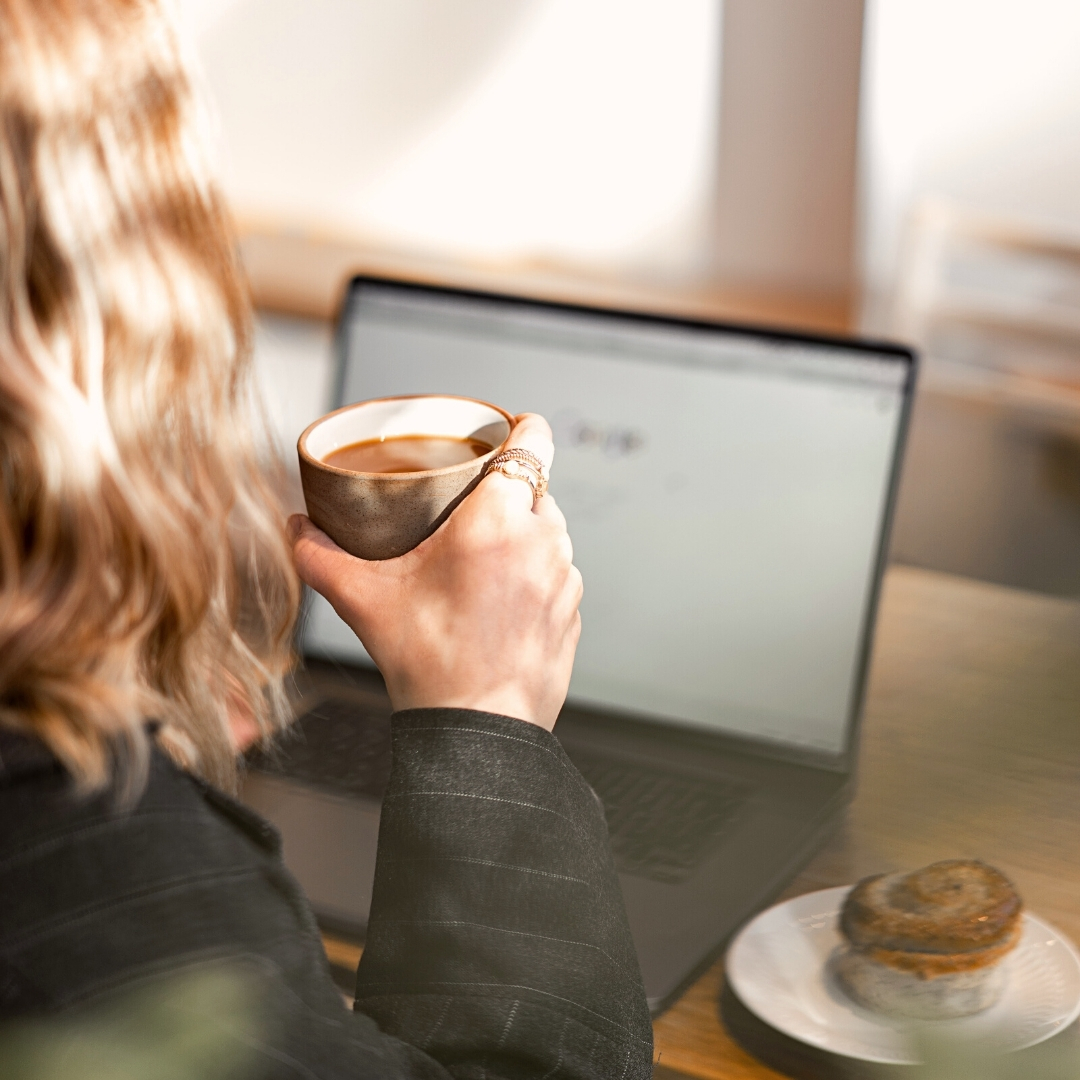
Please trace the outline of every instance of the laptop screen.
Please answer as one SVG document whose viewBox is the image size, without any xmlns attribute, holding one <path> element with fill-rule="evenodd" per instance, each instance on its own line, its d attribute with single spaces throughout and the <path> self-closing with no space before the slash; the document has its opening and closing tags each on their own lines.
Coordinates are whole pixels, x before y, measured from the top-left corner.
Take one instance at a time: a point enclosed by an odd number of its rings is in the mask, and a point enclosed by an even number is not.
<svg viewBox="0 0 1080 1080">
<path fill-rule="evenodd" d="M 895 461 L 900 443 L 912 362 L 904 350 L 846 345 L 358 280 L 342 318 L 339 404 L 401 393 L 446 393 L 483 398 L 514 412 L 539 411 L 551 421 L 557 449 L 549 488 L 564 512 L 585 586 L 581 638 L 569 694 L 574 703 L 831 754 L 844 751 L 859 690 Z M 316 597 L 304 635 L 307 652 L 360 660 L 363 650 L 325 602 Z"/>
</svg>

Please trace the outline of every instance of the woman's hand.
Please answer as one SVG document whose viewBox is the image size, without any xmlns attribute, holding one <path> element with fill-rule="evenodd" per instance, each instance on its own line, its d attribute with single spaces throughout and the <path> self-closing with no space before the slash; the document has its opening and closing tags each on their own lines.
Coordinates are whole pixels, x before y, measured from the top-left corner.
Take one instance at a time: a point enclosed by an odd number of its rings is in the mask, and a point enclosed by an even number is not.
<svg viewBox="0 0 1080 1080">
<path fill-rule="evenodd" d="M 572 563 L 572 550 L 563 515 L 549 495 L 533 504 L 529 484 L 494 473 L 484 478 L 435 533 L 410 553 L 387 561 L 367 561 L 351 557 L 302 515 L 290 519 L 297 570 L 306 583 L 325 596 L 361 640 L 383 674 L 394 708 L 463 707 L 515 717 L 552 729 L 566 695 L 580 629 L 581 575 Z M 541 416 L 521 414 L 505 446 L 530 450 L 550 466 L 554 454 L 550 428 Z"/>
</svg>

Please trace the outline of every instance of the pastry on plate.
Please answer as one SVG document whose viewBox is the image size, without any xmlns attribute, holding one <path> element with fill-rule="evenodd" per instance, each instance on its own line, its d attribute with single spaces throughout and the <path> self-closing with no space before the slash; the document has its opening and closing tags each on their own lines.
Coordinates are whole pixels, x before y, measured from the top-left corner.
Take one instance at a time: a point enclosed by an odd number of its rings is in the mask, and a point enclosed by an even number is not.
<svg viewBox="0 0 1080 1080">
<path fill-rule="evenodd" d="M 1004 989 L 1006 973 L 1001 962 L 1017 944 L 1021 931 L 1022 901 L 1009 880 L 995 868 L 974 860 L 947 860 L 907 874 L 877 875 L 863 879 L 847 895 L 839 921 L 846 946 L 834 959 L 834 970 L 850 996 L 872 1009 L 889 1015 L 918 1019 L 942 1019 L 970 1015 L 994 1005 Z"/>
</svg>

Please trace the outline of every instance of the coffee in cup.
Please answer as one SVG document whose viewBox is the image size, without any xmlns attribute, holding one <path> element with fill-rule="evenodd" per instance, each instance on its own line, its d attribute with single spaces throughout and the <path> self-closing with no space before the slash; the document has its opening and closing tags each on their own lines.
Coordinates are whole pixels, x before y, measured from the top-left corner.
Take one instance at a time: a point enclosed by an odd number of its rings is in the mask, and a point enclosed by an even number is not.
<svg viewBox="0 0 1080 1080">
<path fill-rule="evenodd" d="M 353 555 L 367 559 L 387 559 L 406 553 L 432 534 L 482 477 L 487 464 L 503 445 L 513 425 L 512 415 L 496 406 L 474 399 L 449 396 L 418 395 L 373 400 L 347 406 L 319 419 L 305 430 L 298 442 L 301 477 L 309 518 L 340 546 Z"/>
<path fill-rule="evenodd" d="M 476 438 L 420 435 L 401 435 L 364 440 L 336 449 L 323 458 L 324 463 L 346 471 L 377 473 L 398 473 L 435 470 L 460 464 L 489 453 L 494 447 Z"/>
</svg>

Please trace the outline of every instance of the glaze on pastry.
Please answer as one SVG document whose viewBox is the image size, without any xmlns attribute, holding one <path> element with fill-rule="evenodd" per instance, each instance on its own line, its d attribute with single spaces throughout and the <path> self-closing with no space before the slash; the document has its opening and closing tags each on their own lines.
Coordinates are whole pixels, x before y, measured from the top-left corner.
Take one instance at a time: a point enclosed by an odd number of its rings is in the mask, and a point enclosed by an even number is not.
<svg viewBox="0 0 1080 1080">
<path fill-rule="evenodd" d="M 834 960 L 835 970 L 846 990 L 860 1002 L 880 1012 L 918 1019 L 935 1019 L 971 1015 L 996 1003 L 1005 985 L 1001 960 L 1016 946 L 1021 928 L 1022 903 L 1011 883 L 999 871 L 979 861 L 947 860 L 907 874 L 877 875 L 861 880 L 849 893 L 841 913 L 840 927 L 848 947 Z"/>
</svg>

